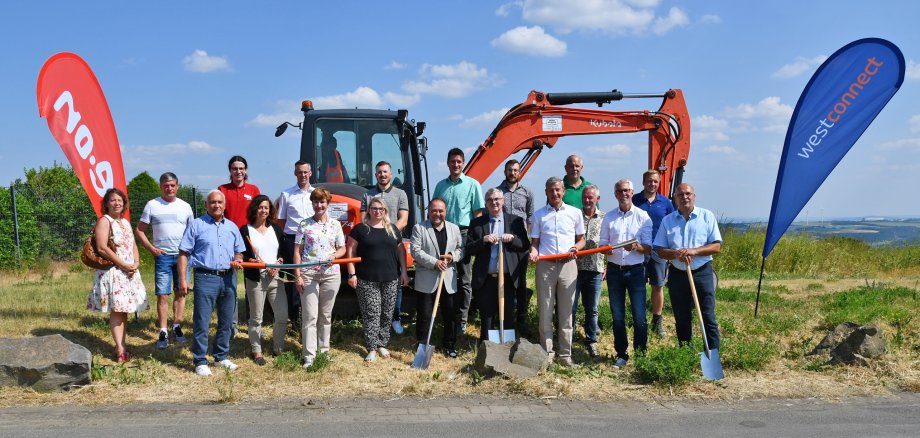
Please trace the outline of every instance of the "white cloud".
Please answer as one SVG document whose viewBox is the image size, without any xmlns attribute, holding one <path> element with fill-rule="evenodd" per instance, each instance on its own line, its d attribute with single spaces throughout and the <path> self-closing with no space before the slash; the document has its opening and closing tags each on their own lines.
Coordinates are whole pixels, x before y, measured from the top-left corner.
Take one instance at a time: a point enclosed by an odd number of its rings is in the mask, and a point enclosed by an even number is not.
<svg viewBox="0 0 920 438">
<path fill-rule="evenodd" d="M 912 116 L 909 120 L 910 130 L 913 134 L 914 133 L 920 132 L 920 114 L 919 114 Z"/>
<path fill-rule="evenodd" d="M 546 33 L 542 27 L 538 26 L 529 27 L 519 26 L 506 32 L 491 42 L 492 46 L 506 51 L 536 56 L 551 57 L 560 57 L 565 55 L 567 51 L 567 44 L 560 40 Z"/>
<path fill-rule="evenodd" d="M 315 109 L 366 108 L 374 109 L 397 108 L 407 108 L 419 102 L 421 98 L 418 94 L 409 95 L 387 92 L 381 96 L 378 92 L 368 87 L 359 87 L 353 91 L 337 95 L 311 97 Z M 300 108 L 300 102 L 281 100 L 274 104 L 276 111 L 272 113 L 261 113 L 245 123 L 244 127 L 275 127 L 285 122 L 297 122 L 303 120 L 303 112 L 290 110 Z"/>
<path fill-rule="evenodd" d="M 812 58 L 798 57 L 791 63 L 783 65 L 780 69 L 771 74 L 771 78 L 786 79 L 797 77 L 803 73 L 811 71 L 815 69 L 829 57 L 824 55 L 820 55 Z"/>
<path fill-rule="evenodd" d="M 459 125 L 459 126 L 464 128 L 473 127 L 488 127 L 496 125 L 499 120 L 505 115 L 510 108 L 502 108 L 496 110 L 490 111 L 468 118 L 463 118 Z"/>
<path fill-rule="evenodd" d="M 126 165 L 131 167 L 154 172 L 155 173 L 160 171 L 155 169 L 164 169 L 175 164 L 177 160 L 183 160 L 191 156 L 215 154 L 224 151 L 220 148 L 215 147 L 204 141 L 194 140 L 185 143 L 176 143 L 161 145 L 148 145 L 122 146 L 124 160 Z"/>
<path fill-rule="evenodd" d="M 398 70 L 403 69 L 407 66 L 406 65 L 398 62 L 394 60 L 395 61 L 392 61 L 383 68 L 386 70 Z"/>
<path fill-rule="evenodd" d="M 209 55 L 205 50 L 197 49 L 192 54 L 183 58 L 182 63 L 185 70 L 200 73 L 207 73 L 217 71 L 233 71 L 226 57 L 214 56 Z"/>
<path fill-rule="evenodd" d="M 628 145 L 620 143 L 621 144 L 617 144 L 598 146 L 592 146 L 588 147 L 586 157 L 605 159 L 615 159 L 624 158 L 630 156 L 633 150 Z"/>
<path fill-rule="evenodd" d="M 602 0 L 582 1 L 554 0 L 525 0 L 522 9 L 522 18 L 527 22 L 550 26 L 558 32 L 563 34 L 575 31 L 588 32 L 597 32 L 617 35 L 626 34 L 639 34 L 647 31 L 654 24 L 656 33 L 662 33 L 677 25 L 684 26 L 687 20 L 686 15 L 679 8 L 671 8 L 667 16 L 656 19 L 655 9 L 660 5 L 660 0 Z"/>
<path fill-rule="evenodd" d="M 312 100 L 316 109 L 355 108 L 381 108 L 383 105 L 383 100 L 378 92 L 371 88 L 362 86 L 353 91 L 337 95 L 314 97 Z"/>
<path fill-rule="evenodd" d="M 693 137 L 698 140 L 703 140 L 726 141 L 730 139 L 726 132 L 729 127 L 728 121 L 724 119 L 720 119 L 709 115 L 702 115 L 692 118 Z"/>
<path fill-rule="evenodd" d="M 739 152 L 734 148 L 729 146 L 724 146 L 714 145 L 703 148 L 704 152 L 717 154 L 728 155 L 734 155 Z"/>
<path fill-rule="evenodd" d="M 456 64 L 440 65 L 424 64 L 419 71 L 420 80 L 406 81 L 402 87 L 403 91 L 413 94 L 428 94 L 451 98 L 458 98 L 466 96 L 475 91 L 500 86 L 504 82 L 496 75 L 490 74 L 486 68 L 479 68 L 475 64 L 465 61 Z"/>
<path fill-rule="evenodd" d="M 884 150 L 888 151 L 895 150 L 920 151 L 920 138 L 904 138 L 906 139 L 901 139 L 883 143 L 877 145 L 876 148 L 880 150 Z"/>
<path fill-rule="evenodd" d="M 906 70 L 906 78 L 909 79 L 916 80 L 920 79 L 920 64 L 916 63 L 912 60 L 910 60 L 907 65 Z"/>
<path fill-rule="evenodd" d="M 709 14 L 705 14 L 707 15 L 703 15 L 700 19 L 699 22 L 703 24 L 714 24 L 721 23 L 721 18 L 717 15 Z"/>
<path fill-rule="evenodd" d="M 515 1 L 508 3 L 502 4 L 495 12 L 496 16 L 501 16 L 503 17 L 508 16 L 513 9 L 519 9 L 523 7 L 523 1 Z"/>
<path fill-rule="evenodd" d="M 672 7 L 666 17 L 660 17 L 655 20 L 653 28 L 653 32 L 657 35 L 663 35 L 675 27 L 685 27 L 689 22 L 687 15 L 680 9 L 676 7 Z"/>
<path fill-rule="evenodd" d="M 781 103 L 779 97 L 771 96 L 763 99 L 755 104 L 744 103 L 732 108 L 726 110 L 725 114 L 727 118 L 733 121 L 732 126 L 742 131 L 784 132 L 788 126 L 793 110 L 792 106 Z"/>
<path fill-rule="evenodd" d="M 397 108 L 402 108 L 404 109 L 413 106 L 421 100 L 421 96 L 418 94 L 407 95 L 390 92 L 385 92 L 383 97 L 384 101 L 392 105 Z"/>
</svg>

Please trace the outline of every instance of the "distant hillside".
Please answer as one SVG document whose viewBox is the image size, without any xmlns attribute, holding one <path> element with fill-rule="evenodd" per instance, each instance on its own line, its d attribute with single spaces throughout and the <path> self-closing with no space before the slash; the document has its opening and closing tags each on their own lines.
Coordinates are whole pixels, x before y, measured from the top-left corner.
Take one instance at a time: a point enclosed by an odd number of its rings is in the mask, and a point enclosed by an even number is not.
<svg viewBox="0 0 920 438">
<path fill-rule="evenodd" d="M 819 238 L 831 236 L 843 236 L 862 240 L 872 245 L 883 245 L 888 244 L 899 245 L 920 241 L 920 219 L 909 219 L 887 220 L 883 218 L 867 218 L 863 220 L 832 220 L 820 222 L 813 222 L 806 224 L 802 222 L 793 223 L 786 234 L 803 232 Z M 761 222 L 730 222 L 724 226 L 734 227 L 740 230 L 746 230 L 752 228 L 760 228 L 765 229 L 767 223 Z"/>
</svg>

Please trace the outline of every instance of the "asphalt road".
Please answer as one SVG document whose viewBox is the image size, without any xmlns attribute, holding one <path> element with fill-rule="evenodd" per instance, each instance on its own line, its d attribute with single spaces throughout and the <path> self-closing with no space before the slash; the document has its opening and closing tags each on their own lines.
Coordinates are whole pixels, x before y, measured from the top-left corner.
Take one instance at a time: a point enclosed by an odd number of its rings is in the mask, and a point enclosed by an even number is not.
<svg viewBox="0 0 920 438">
<path fill-rule="evenodd" d="M 497 398 L 376 400 L 370 399 L 322 401 L 299 400 L 221 405 L 136 405 L 93 407 L 29 407 L 0 409 L 0 437 L 80 437 L 121 436 L 132 438 L 175 436 L 215 437 L 358 436 L 378 437 L 455 436 L 471 437 L 496 436 L 508 437 L 562 435 L 576 437 L 645 436 L 714 437 L 920 437 L 920 394 L 902 393 L 893 396 L 826 401 L 812 399 L 740 401 L 614 402 L 591 402 L 551 399 L 503 399 Z"/>
</svg>

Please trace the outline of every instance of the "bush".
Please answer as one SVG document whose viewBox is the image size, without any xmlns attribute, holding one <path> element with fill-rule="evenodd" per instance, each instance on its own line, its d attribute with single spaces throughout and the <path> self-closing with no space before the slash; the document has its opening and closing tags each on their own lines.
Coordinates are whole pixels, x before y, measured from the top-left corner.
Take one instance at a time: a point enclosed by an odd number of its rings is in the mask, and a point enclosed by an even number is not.
<svg viewBox="0 0 920 438">
<path fill-rule="evenodd" d="M 721 344 L 720 356 L 725 367 L 745 371 L 758 371 L 764 369 L 767 365 L 777 353 L 777 349 L 773 342 L 759 339 L 736 338 L 724 339 Z"/>
<path fill-rule="evenodd" d="M 699 357 L 690 347 L 660 346 L 649 350 L 646 354 L 637 356 L 635 363 L 636 371 L 639 379 L 645 382 L 672 385 L 683 385 L 696 380 L 696 371 Z"/>
</svg>

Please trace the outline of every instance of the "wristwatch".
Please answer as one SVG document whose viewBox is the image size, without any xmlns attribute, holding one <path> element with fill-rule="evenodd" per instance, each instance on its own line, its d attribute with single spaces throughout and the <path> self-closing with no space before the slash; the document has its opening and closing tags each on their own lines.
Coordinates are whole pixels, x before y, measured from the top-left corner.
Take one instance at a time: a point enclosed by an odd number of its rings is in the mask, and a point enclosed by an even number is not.
<svg viewBox="0 0 920 438">
<path fill-rule="evenodd" d="M 348 273 L 346 277 L 348 279 L 349 279 L 356 276 L 356 274 L 354 273 Z"/>
</svg>

